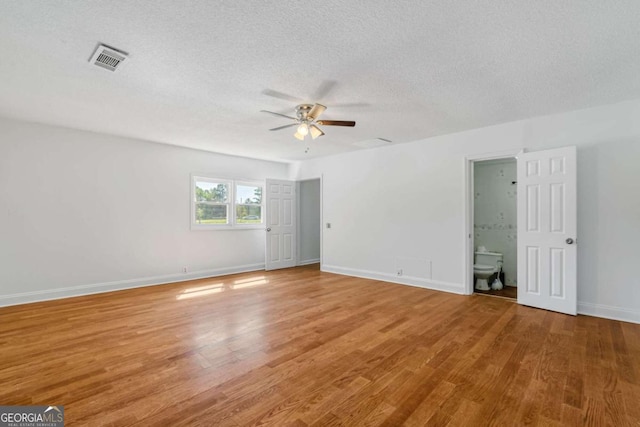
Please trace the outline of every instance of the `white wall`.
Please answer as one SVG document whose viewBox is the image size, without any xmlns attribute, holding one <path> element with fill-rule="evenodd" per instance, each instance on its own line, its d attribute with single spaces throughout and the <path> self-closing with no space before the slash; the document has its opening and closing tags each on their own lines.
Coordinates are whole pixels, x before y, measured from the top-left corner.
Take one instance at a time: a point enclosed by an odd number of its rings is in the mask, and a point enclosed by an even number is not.
<svg viewBox="0 0 640 427">
<path fill-rule="evenodd" d="M 299 215 L 298 228 L 298 265 L 302 265 L 320 262 L 320 191 L 321 187 L 320 183 L 320 179 L 302 181 L 298 183 Z"/>
<path fill-rule="evenodd" d="M 501 253 L 503 257 L 503 267 L 505 285 L 517 286 L 517 194 L 516 185 L 512 183 L 517 180 L 517 164 L 514 158 L 474 162 L 474 192 L 473 196 L 474 210 L 474 245 L 476 250 L 479 246 L 484 246 L 488 251 Z"/>
<path fill-rule="evenodd" d="M 465 157 L 524 148 L 531 151 L 573 145 L 578 146 L 578 288 L 579 312 L 640 322 L 640 275 L 637 268 L 640 235 L 640 99 L 613 105 L 526 120 L 408 143 L 302 162 L 292 168 L 291 175 L 298 179 L 323 175 L 323 221 L 332 223 L 332 229 L 323 229 L 323 262 L 324 270 L 394 281 L 461 293 L 465 292 Z M 399 266 L 405 266 L 402 276 L 397 276 Z"/>
<path fill-rule="evenodd" d="M 262 180 L 266 178 L 285 179 L 289 170 L 286 164 L 220 155 L 137 140 L 61 128 L 0 119 L 0 305 L 4 305 L 225 273 L 264 268 L 264 230 L 220 231 L 190 231 L 190 173 L 210 173 L 222 177 Z M 184 266 L 188 268 L 189 274 L 181 273 Z"/>
</svg>

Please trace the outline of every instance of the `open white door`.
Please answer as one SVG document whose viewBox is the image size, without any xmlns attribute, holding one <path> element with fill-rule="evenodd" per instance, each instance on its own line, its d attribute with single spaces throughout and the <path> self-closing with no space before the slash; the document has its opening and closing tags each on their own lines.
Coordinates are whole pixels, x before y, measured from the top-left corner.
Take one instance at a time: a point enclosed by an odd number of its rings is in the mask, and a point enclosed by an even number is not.
<svg viewBox="0 0 640 427">
<path fill-rule="evenodd" d="M 296 266 L 296 214 L 295 209 L 297 204 L 295 188 L 295 182 L 289 181 L 266 179 L 267 218 L 265 260 L 265 270 L 271 270 L 292 267 Z"/>
<path fill-rule="evenodd" d="M 517 156 L 518 193 L 517 197 L 518 245 L 517 263 L 518 291 L 518 303 L 573 315 L 577 313 L 577 267 L 576 232 L 577 228 L 576 199 L 576 150 L 574 146 L 521 154 Z"/>
</svg>

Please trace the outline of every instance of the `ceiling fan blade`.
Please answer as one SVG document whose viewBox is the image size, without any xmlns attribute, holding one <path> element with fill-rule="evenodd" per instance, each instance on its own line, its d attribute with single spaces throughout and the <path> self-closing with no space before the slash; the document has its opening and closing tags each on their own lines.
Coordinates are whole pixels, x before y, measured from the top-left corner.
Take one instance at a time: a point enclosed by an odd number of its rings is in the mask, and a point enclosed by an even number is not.
<svg viewBox="0 0 640 427">
<path fill-rule="evenodd" d="M 316 122 L 318 125 L 337 126 L 343 126 L 354 127 L 356 123 L 355 121 L 347 121 L 327 120 L 320 120 Z"/>
<path fill-rule="evenodd" d="M 290 95 L 277 91 L 269 89 L 266 89 L 261 92 L 265 95 L 292 102 L 301 102 L 304 101 L 300 98 Z"/>
<path fill-rule="evenodd" d="M 278 116 L 283 117 L 294 120 L 297 120 L 297 118 L 274 112 L 265 110 L 260 110 L 260 112 L 268 113 L 274 115 Z"/>
<path fill-rule="evenodd" d="M 318 118 L 326 109 L 326 108 L 328 108 L 323 105 L 316 103 L 311 109 L 307 115 L 310 119 L 314 120 Z"/>
<path fill-rule="evenodd" d="M 320 128 L 313 124 L 312 124 L 310 125 L 309 126 L 309 132 L 311 136 L 314 140 L 318 138 L 319 137 L 324 135 L 324 133 Z"/>
<path fill-rule="evenodd" d="M 270 129 L 268 130 L 272 131 L 275 131 L 283 129 L 294 126 L 298 125 L 298 123 L 294 123 L 286 125 L 285 125 Z"/>
</svg>

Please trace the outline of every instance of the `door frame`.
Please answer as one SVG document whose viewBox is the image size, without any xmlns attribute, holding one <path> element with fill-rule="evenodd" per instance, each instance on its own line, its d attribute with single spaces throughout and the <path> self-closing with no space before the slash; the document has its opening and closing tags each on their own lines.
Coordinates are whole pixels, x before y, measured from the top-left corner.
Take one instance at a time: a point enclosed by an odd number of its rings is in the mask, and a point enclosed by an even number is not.
<svg viewBox="0 0 640 427">
<path fill-rule="evenodd" d="M 317 177 L 309 177 L 304 179 L 296 180 L 296 190 L 299 190 L 300 184 L 302 182 L 319 180 L 320 187 L 319 192 L 319 205 L 320 213 L 319 211 L 320 223 L 320 238 L 319 242 L 320 246 L 320 270 L 322 270 L 323 264 L 323 236 L 324 232 L 323 221 L 323 174 Z M 300 216 L 300 193 L 298 193 L 297 206 L 297 255 L 297 265 L 300 265 L 300 236 L 301 238 L 300 227 L 301 223 Z"/>
<path fill-rule="evenodd" d="M 464 260 L 465 264 L 464 295 L 472 295 L 474 292 L 473 267 L 474 251 L 475 246 L 474 237 L 474 163 L 481 161 L 502 159 L 513 158 L 517 159 L 517 155 L 526 151 L 525 149 L 514 149 L 502 151 L 466 156 L 464 160 L 464 185 L 465 189 L 464 196 L 465 215 L 464 240 L 465 253 Z"/>
</svg>

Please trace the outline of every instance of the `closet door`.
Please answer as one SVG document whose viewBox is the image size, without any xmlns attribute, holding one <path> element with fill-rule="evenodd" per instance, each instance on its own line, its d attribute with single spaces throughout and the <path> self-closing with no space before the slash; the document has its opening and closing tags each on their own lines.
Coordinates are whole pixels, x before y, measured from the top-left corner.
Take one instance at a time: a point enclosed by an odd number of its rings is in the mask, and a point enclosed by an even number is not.
<svg viewBox="0 0 640 427">
<path fill-rule="evenodd" d="M 295 190 L 296 186 L 294 181 L 273 180 L 267 179 L 266 184 L 267 220 L 265 258 L 265 270 L 271 270 L 292 267 L 296 266 L 296 207 L 297 203 Z"/>
</svg>

